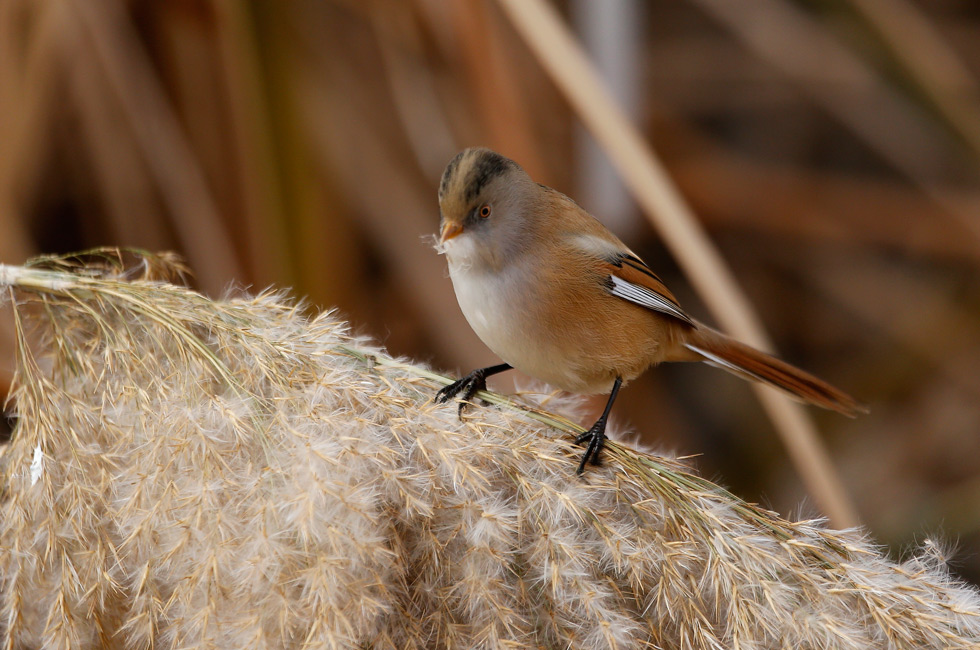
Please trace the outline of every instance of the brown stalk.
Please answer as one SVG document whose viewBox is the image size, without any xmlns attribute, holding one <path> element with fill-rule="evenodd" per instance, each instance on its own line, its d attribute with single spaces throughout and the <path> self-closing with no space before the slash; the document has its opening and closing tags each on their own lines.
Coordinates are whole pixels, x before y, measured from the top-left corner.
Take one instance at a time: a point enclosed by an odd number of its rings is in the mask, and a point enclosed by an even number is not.
<svg viewBox="0 0 980 650">
<path fill-rule="evenodd" d="M 437 92 L 437 83 L 432 67 L 424 58 L 422 38 L 417 20 L 406 3 L 395 2 L 381 10 L 371 12 L 369 18 L 375 32 L 385 78 L 388 82 L 394 107 L 419 166 L 428 177 L 434 180 L 440 177 L 447 161 L 455 154 L 458 148 L 449 126 L 449 121 Z"/>
<path fill-rule="evenodd" d="M 509 156 L 521 161 L 522 166 L 534 177 L 547 180 L 547 173 L 527 109 L 519 99 L 524 95 L 519 86 L 500 27 L 500 22 L 492 4 L 486 0 L 478 0 L 471 2 L 455 2 L 450 4 L 450 12 L 455 23 L 462 77 L 469 85 L 468 95 L 473 111 L 480 115 L 480 121 L 489 140 L 486 144 L 506 152 Z"/>
<path fill-rule="evenodd" d="M 144 159 L 159 187 L 182 244 L 203 287 L 212 292 L 222 291 L 230 278 L 243 278 L 242 270 L 199 166 L 193 155 L 170 104 L 145 51 L 138 40 L 119 0 L 72 0 L 69 4 L 73 15 L 82 27 L 123 110 L 127 123 L 143 153 Z"/>
<path fill-rule="evenodd" d="M 42 156 L 48 151 L 54 131 L 53 125 L 57 111 L 57 88 L 63 74 L 61 65 L 64 54 L 60 39 L 64 30 L 70 29 L 69 17 L 63 5 L 56 3 L 44 3 L 33 8 L 31 3 L 8 2 L 3 4 L 2 27 L 5 33 L 0 33 L 3 52 L 0 56 L 0 107 L 3 117 L 0 121 L 0 210 L 3 235 L 0 239 L 0 253 L 5 262 L 23 261 L 36 253 L 23 226 L 24 220 L 20 216 L 24 209 L 22 202 L 33 194 L 41 177 L 40 173 Z M 18 39 L 14 34 L 19 12 L 33 13 L 33 31 L 27 36 L 26 50 L 22 53 L 14 51 Z"/>
<path fill-rule="evenodd" d="M 358 118 L 358 106 L 378 106 L 377 91 L 352 78 L 349 66 L 328 59 L 323 65 L 304 69 L 298 80 L 298 95 L 302 101 L 302 115 L 310 133 L 313 154 L 325 169 L 333 170 L 355 209 L 363 216 L 363 225 L 397 279 L 400 290 L 410 295 L 427 330 L 435 333 L 435 342 L 467 368 L 486 365 L 488 354 L 465 322 L 456 305 L 444 298 L 453 294 L 442 259 L 433 252 L 431 243 L 420 239 L 420 233 L 436 232 L 439 212 L 434 198 L 418 189 L 426 183 L 399 162 L 405 157 L 397 135 L 385 131 L 384 119 L 373 123 Z M 433 278 L 442 283 L 442 287 L 433 287 Z M 378 191 L 379 183 L 383 183 L 384 191 Z"/>
<path fill-rule="evenodd" d="M 980 160 L 980 90 L 975 77 L 932 22 L 916 4 L 907 0 L 848 0 L 858 10 L 884 39 L 893 57 L 899 61 L 903 68 L 922 89 L 947 123 L 973 151 L 974 155 Z"/>
<path fill-rule="evenodd" d="M 672 172 L 679 187 L 709 226 L 749 228 L 762 232 L 846 244 L 883 245 L 903 250 L 915 255 L 980 262 L 980 249 L 975 244 L 969 231 L 959 222 L 946 219 L 942 208 L 916 190 L 896 182 L 829 171 L 769 164 L 753 157 L 734 154 L 696 132 L 683 120 L 671 119 L 658 131 L 657 138 L 672 161 Z M 961 193 L 963 203 L 972 202 L 980 211 L 980 193 Z M 950 195 L 957 193 L 950 187 Z"/>
<path fill-rule="evenodd" d="M 975 217 L 975 207 L 948 192 L 936 182 L 943 155 L 937 144 L 944 141 L 943 133 L 925 123 L 909 103 L 886 85 L 875 71 L 845 48 L 824 28 L 791 3 L 783 0 L 750 0 L 734 3 L 723 0 L 694 0 L 708 13 L 723 23 L 762 59 L 798 83 L 799 88 L 848 128 L 884 160 L 908 178 L 922 191 L 980 240 L 980 223 Z M 842 85 L 849 89 L 845 94 L 837 91 Z"/>
<path fill-rule="evenodd" d="M 210 4 L 214 10 L 222 76 L 227 89 L 238 183 L 242 196 L 240 201 L 245 247 L 253 276 L 260 285 L 276 279 L 289 285 L 296 285 L 295 269 L 290 264 L 289 244 L 286 230 L 289 220 L 285 212 L 283 187 L 279 177 L 273 119 L 265 89 L 254 10 L 246 4 L 232 0 L 212 0 Z"/>
<path fill-rule="evenodd" d="M 826 262 L 815 266 L 821 270 L 807 275 L 807 280 L 842 304 L 843 308 L 856 315 L 868 325 L 885 334 L 913 355 L 924 360 L 949 381 L 980 398 L 980 377 L 971 363 L 956 363 L 969 357 L 969 350 L 976 348 L 980 335 L 972 310 L 955 302 L 953 295 L 909 270 L 878 260 L 856 261 L 829 256 Z"/>
<path fill-rule="evenodd" d="M 61 66 L 63 54 L 60 38 L 68 23 L 64 7 L 57 3 L 44 3 L 35 7 L 33 3 L 12 1 L 0 4 L 0 116 L 0 204 L 0 262 L 12 263 L 24 261 L 37 253 L 25 226 L 26 200 L 33 195 L 40 180 L 41 158 L 50 149 L 57 98 L 56 89 L 63 73 Z M 5 315 L 0 320 L 0 394 L 7 395 L 13 371 L 14 329 L 11 319 Z M 24 14 L 31 14 L 33 30 L 27 37 L 25 51 L 17 51 L 17 27 Z"/>
<path fill-rule="evenodd" d="M 100 190 L 99 196 L 105 207 L 110 223 L 109 230 L 114 241 L 126 242 L 130 246 L 161 248 L 171 247 L 151 181 L 147 176 L 147 170 L 133 141 L 120 131 L 121 110 L 105 80 L 94 54 L 76 31 L 66 30 L 62 43 L 68 88 L 78 110 L 81 137 L 85 145 L 82 150 L 91 159 L 93 179 Z"/>
</svg>

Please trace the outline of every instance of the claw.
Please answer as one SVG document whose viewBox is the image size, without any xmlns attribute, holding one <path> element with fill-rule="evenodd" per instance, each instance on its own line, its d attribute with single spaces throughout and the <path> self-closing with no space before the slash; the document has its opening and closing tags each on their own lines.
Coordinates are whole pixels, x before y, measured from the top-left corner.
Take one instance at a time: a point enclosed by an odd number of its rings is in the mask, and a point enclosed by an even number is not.
<svg viewBox="0 0 980 650">
<path fill-rule="evenodd" d="M 434 399 L 436 402 L 441 403 L 447 402 L 458 394 L 466 389 L 467 385 L 472 380 L 472 373 L 444 387 L 437 392 Z"/>
<path fill-rule="evenodd" d="M 590 462 L 595 466 L 601 465 L 600 454 L 603 448 L 606 437 L 604 432 L 606 427 L 606 417 L 601 417 L 588 431 L 580 435 L 576 439 L 576 444 L 580 445 L 589 440 L 589 443 L 578 467 L 576 473 L 582 476 L 585 466 Z"/>
<path fill-rule="evenodd" d="M 511 368 L 508 364 L 498 364 L 500 365 L 478 369 L 439 390 L 436 394 L 434 400 L 439 403 L 444 403 L 460 394 L 460 401 L 457 415 L 461 418 L 463 409 L 472 399 L 475 394 L 482 390 L 486 390 L 486 380 L 488 376 L 502 372 Z"/>
<path fill-rule="evenodd" d="M 602 415 L 589 430 L 576 438 L 576 444 L 580 445 L 588 440 L 588 445 L 577 470 L 577 475 L 582 475 L 586 464 L 590 461 L 595 466 L 600 465 L 600 455 L 606 439 L 605 432 L 608 417 L 622 383 L 622 377 L 617 377 L 614 383 L 608 400 Z"/>
<path fill-rule="evenodd" d="M 461 419 L 462 411 L 465 406 L 477 392 L 486 388 L 486 378 L 477 370 L 438 391 L 435 397 L 435 402 L 444 403 L 456 396 L 460 394 L 460 401 L 458 410 L 458 414 Z"/>
</svg>

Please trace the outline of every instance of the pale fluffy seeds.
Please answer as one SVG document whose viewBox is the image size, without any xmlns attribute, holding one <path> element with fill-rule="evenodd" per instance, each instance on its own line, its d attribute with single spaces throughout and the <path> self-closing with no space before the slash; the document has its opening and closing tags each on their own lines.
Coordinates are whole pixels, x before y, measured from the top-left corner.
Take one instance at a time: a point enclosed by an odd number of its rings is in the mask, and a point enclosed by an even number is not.
<svg viewBox="0 0 980 650">
<path fill-rule="evenodd" d="M 952 577 L 932 549 L 900 565 L 887 559 L 857 533 L 830 531 L 817 522 L 789 523 L 740 503 L 668 459 L 639 456 L 613 447 L 604 467 L 574 476 L 578 453 L 565 436 L 510 411 L 474 407 L 460 423 L 454 405 L 432 405 L 435 384 L 408 368 L 390 368 L 382 351 L 350 338 L 344 324 L 328 313 L 311 320 L 279 295 L 215 302 L 167 285 L 80 281 L 60 275 L 77 293 L 44 294 L 49 304 L 36 311 L 15 303 L 22 321 L 39 326 L 46 340 L 29 348 L 43 363 L 23 358 L 15 397 L 18 431 L 2 458 L 5 483 L 0 520 L 0 640 L 12 647 L 124 647 L 547 648 L 975 648 L 980 642 L 980 598 Z M 45 469 L 31 486 L 30 464 L 39 446 Z"/>
</svg>

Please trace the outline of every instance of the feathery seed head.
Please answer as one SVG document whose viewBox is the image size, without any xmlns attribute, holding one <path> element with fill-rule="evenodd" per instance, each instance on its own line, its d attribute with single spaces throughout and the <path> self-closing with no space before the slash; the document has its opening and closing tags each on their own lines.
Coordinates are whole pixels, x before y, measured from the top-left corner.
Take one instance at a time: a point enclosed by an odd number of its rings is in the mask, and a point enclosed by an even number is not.
<svg viewBox="0 0 980 650">
<path fill-rule="evenodd" d="M 674 461 L 610 445 L 607 465 L 579 478 L 574 474 L 578 451 L 554 426 L 568 427 L 560 417 L 505 408 L 477 409 L 461 424 L 453 407 L 432 404 L 436 376 L 349 336 L 346 325 L 327 313 L 310 319 L 280 294 L 213 301 L 179 287 L 61 260 L 5 276 L 14 289 L 19 338 L 16 435 L 0 459 L 4 489 L 0 506 L 0 639 L 7 647 L 124 645 L 128 647 L 293 647 L 313 644 L 340 648 L 515 647 L 572 648 L 975 648 L 980 642 L 980 598 L 952 577 L 932 545 L 903 565 L 889 561 L 856 532 L 828 530 L 819 522 L 790 522 L 742 502 Z"/>
</svg>

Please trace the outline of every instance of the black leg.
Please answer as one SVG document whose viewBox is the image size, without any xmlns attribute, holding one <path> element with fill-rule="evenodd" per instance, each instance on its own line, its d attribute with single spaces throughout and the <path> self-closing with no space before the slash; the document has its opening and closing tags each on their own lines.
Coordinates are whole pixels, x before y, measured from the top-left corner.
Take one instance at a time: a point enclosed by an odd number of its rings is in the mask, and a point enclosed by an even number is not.
<svg viewBox="0 0 980 650">
<path fill-rule="evenodd" d="M 606 437 L 604 432 L 606 427 L 608 417 L 621 385 L 622 377 L 617 377 L 615 381 L 603 413 L 590 430 L 578 436 L 575 443 L 580 444 L 589 441 L 588 445 L 576 473 L 581 476 L 587 463 L 591 460 L 592 464 L 598 466 L 600 462 L 600 453 L 603 448 Z"/>
<path fill-rule="evenodd" d="M 451 384 L 439 390 L 435 397 L 435 401 L 441 403 L 445 402 L 459 394 L 461 394 L 458 412 L 460 416 L 466 403 L 470 401 L 475 393 L 486 388 L 486 378 L 513 368 L 508 364 L 504 363 L 475 370 Z"/>
</svg>

